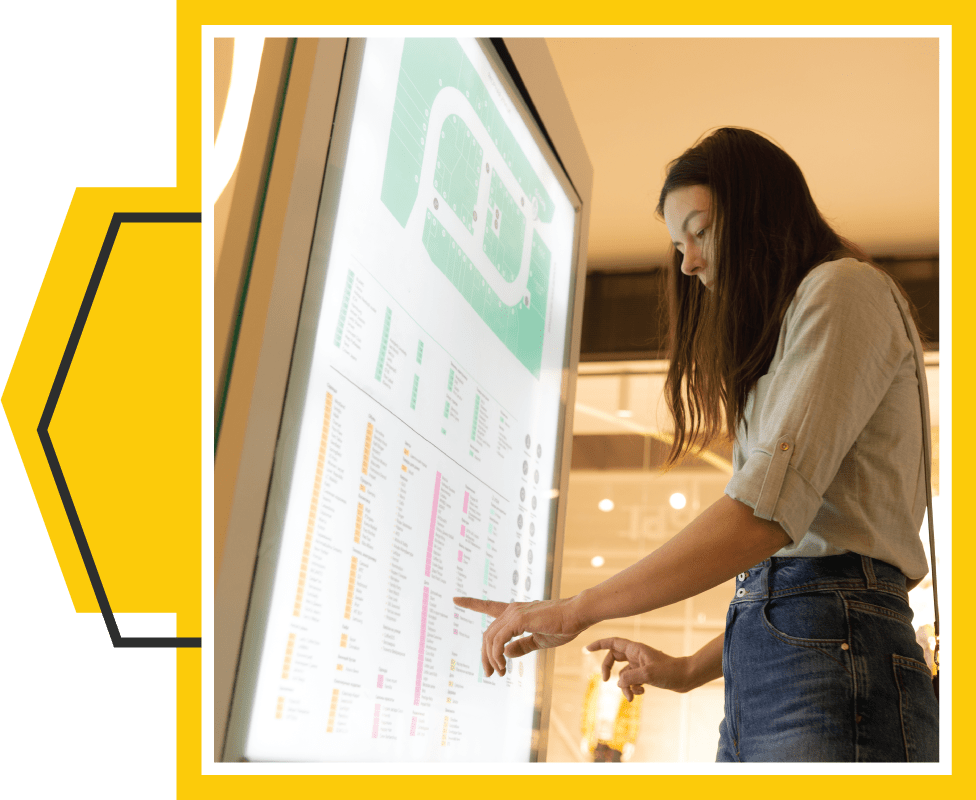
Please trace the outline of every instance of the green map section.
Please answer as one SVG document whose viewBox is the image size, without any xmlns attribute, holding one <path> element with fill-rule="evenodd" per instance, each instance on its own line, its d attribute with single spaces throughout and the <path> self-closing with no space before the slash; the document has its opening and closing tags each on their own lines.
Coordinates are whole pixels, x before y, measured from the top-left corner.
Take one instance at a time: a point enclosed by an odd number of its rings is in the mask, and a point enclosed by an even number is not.
<svg viewBox="0 0 976 800">
<path fill-rule="evenodd" d="M 391 326 L 392 309 L 387 307 L 385 314 L 385 320 L 380 349 L 374 376 L 377 381 L 381 380 L 385 364 Z"/>
<path fill-rule="evenodd" d="M 435 97 L 444 87 L 455 87 L 466 97 L 526 195 L 529 203 L 534 196 L 538 200 L 539 220 L 546 223 L 552 220 L 553 206 L 549 196 L 505 122 L 482 80 L 456 40 L 435 38 L 431 39 L 407 39 L 404 44 L 380 199 L 404 227 L 418 196 L 420 172 L 426 145 L 428 119 Z M 480 177 L 482 166 L 479 162 L 475 175 Z M 452 190 L 464 193 L 458 186 Z"/>
<path fill-rule="evenodd" d="M 474 441 L 476 437 L 478 418 L 479 420 L 480 402 L 480 395 L 476 395 L 474 412 L 472 424 L 471 436 L 471 440 Z"/>
<path fill-rule="evenodd" d="M 550 269 L 550 251 L 534 231 L 526 298 L 514 307 L 505 305 L 444 227 L 428 211 L 423 234 L 423 243 L 433 262 L 452 283 L 504 344 L 536 378 L 540 376 Z"/>
<path fill-rule="evenodd" d="M 490 186 L 489 201 L 489 211 L 491 218 L 485 228 L 483 250 L 505 280 L 512 283 L 518 275 L 521 265 L 526 221 L 516 202 L 497 175 L 493 172 Z"/>
<path fill-rule="evenodd" d="M 451 115 L 446 119 L 442 130 L 434 176 L 434 187 L 470 232 L 473 233 L 473 221 L 477 199 L 483 153 L 483 149 L 473 136 L 467 125 L 456 115 Z"/>
</svg>

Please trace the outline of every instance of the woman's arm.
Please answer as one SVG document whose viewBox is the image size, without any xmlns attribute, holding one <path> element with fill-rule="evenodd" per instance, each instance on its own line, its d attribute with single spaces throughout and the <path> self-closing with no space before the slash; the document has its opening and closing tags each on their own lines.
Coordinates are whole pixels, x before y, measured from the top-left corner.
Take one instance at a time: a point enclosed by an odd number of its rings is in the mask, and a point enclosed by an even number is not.
<svg viewBox="0 0 976 800">
<path fill-rule="evenodd" d="M 604 620 L 635 615 L 671 604 L 703 592 L 748 569 L 791 542 L 789 537 L 777 523 L 756 518 L 751 508 L 724 495 L 673 538 L 645 558 L 595 587 L 585 590 L 575 597 L 581 621 L 587 627 Z"/>
<path fill-rule="evenodd" d="M 483 635 L 482 660 L 486 675 L 505 672 L 505 656 L 517 657 L 541 648 L 564 644 L 595 623 L 608 619 L 630 616 L 666 606 L 700 593 L 719 584 L 770 556 L 792 540 L 777 523 L 754 517 L 753 509 L 724 495 L 663 546 L 632 566 L 596 586 L 568 599 L 509 604 L 472 598 L 454 598 L 459 606 L 497 617 Z M 512 637 L 530 634 L 510 643 Z"/>
<path fill-rule="evenodd" d="M 689 657 L 689 674 L 690 678 L 689 685 L 686 691 L 696 688 L 723 676 L 723 669 L 722 660 L 724 641 L 724 631 L 705 645 L 693 655 Z"/>
<path fill-rule="evenodd" d="M 609 650 L 602 664 L 603 681 L 608 680 L 615 662 L 626 662 L 627 666 L 621 669 L 617 683 L 626 698 L 631 701 L 635 695 L 644 693 L 644 684 L 681 693 L 685 693 L 721 676 L 724 634 L 720 634 L 691 656 L 683 657 L 670 656 L 645 644 L 618 637 L 603 639 L 587 645 L 588 651 Z"/>
</svg>

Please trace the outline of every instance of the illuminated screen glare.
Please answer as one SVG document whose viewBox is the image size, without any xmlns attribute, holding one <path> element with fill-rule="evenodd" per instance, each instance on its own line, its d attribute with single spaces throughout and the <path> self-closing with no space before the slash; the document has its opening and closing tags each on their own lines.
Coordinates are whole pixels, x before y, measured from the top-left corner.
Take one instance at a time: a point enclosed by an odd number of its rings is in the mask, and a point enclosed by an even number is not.
<svg viewBox="0 0 976 800">
<path fill-rule="evenodd" d="M 369 40 L 364 48 L 344 161 L 331 152 L 327 175 L 341 174 L 337 203 L 327 190 L 320 208 L 281 435 L 292 447 L 279 445 L 252 600 L 267 612 L 243 665 L 258 665 L 243 754 L 251 760 L 336 761 L 527 761 L 532 750 L 538 676 L 535 654 L 513 662 L 505 677 L 484 677 L 479 646 L 488 618 L 453 606 L 455 594 L 521 601 L 543 598 L 555 531 L 562 383 L 571 318 L 577 215 L 574 196 L 548 163 L 489 58 L 475 40 Z"/>
</svg>

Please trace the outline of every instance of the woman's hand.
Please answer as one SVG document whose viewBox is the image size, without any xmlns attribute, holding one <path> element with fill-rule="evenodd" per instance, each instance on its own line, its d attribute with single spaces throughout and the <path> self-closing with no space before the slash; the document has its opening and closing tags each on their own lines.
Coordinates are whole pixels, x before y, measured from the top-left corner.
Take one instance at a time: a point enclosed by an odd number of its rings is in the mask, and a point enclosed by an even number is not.
<svg viewBox="0 0 976 800">
<path fill-rule="evenodd" d="M 453 602 L 460 607 L 496 617 L 484 632 L 482 646 L 482 663 L 486 677 L 497 671 L 501 675 L 506 674 L 505 657 L 515 658 L 539 649 L 553 647 L 567 643 L 588 627 L 583 621 L 572 599 L 508 603 L 465 597 L 456 597 Z M 515 637 L 523 637 L 511 641 Z"/>
<path fill-rule="evenodd" d="M 684 693 L 695 687 L 690 675 L 690 659 L 683 657 L 673 657 L 642 643 L 616 637 L 598 640 L 586 646 L 588 651 L 609 650 L 602 664 L 602 676 L 604 681 L 608 681 L 614 662 L 626 662 L 627 666 L 621 669 L 617 683 L 628 701 L 632 701 L 635 694 L 644 694 L 643 684 Z"/>
</svg>

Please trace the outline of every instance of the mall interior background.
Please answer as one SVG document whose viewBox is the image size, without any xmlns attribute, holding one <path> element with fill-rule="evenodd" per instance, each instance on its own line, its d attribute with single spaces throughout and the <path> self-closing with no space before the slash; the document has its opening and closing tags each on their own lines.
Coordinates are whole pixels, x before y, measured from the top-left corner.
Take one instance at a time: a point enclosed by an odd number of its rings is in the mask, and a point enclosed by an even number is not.
<svg viewBox="0 0 976 800">
<path fill-rule="evenodd" d="M 722 445 L 665 473 L 661 468 L 669 428 L 661 396 L 665 370 L 660 280 L 668 246 L 667 231 L 653 213 L 666 163 L 710 129 L 723 125 L 748 126 L 773 138 L 801 164 L 820 209 L 842 234 L 859 243 L 906 287 L 919 308 L 929 345 L 926 355 L 935 453 L 933 480 L 938 510 L 939 374 L 939 152 L 938 39 L 668 38 L 664 39 L 554 39 L 546 41 L 594 169 L 594 190 L 587 259 L 588 271 L 561 582 L 564 597 L 603 580 L 664 543 L 721 494 L 731 473 L 730 448 Z M 587 642 L 612 635 L 639 640 L 672 654 L 689 654 L 722 631 L 732 582 L 692 599 L 639 617 L 600 624 L 557 653 L 548 739 L 548 761 L 592 761 L 594 718 L 617 710 L 619 691 L 603 698 L 592 680 L 600 660 L 582 649 Z M 687 695 L 650 689 L 632 713 L 625 756 L 634 761 L 713 761 L 722 712 L 723 684 L 721 678 Z M 215 50 L 215 132 L 220 129 L 234 41 L 218 39 Z M 917 625 L 932 618 L 929 581 L 912 593 Z"/>
</svg>

